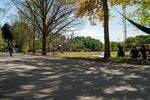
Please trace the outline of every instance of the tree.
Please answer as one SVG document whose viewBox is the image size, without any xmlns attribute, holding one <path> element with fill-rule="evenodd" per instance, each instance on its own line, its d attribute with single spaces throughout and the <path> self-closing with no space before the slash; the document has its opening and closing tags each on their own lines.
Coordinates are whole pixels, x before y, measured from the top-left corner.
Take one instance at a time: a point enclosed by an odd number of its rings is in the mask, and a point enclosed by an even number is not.
<svg viewBox="0 0 150 100">
<path fill-rule="evenodd" d="M 2 38 L 2 33 L 0 29 L 0 51 L 2 51 L 5 47 L 5 43 L 3 39 Z M 0 28 L 1 30 L 1 26 Z"/>
<path fill-rule="evenodd" d="M 108 5 L 107 0 L 102 0 L 103 4 L 104 18 L 104 35 L 105 39 L 104 37 L 105 43 L 105 49 L 104 58 L 107 59 L 110 57 L 110 47 L 109 34 L 109 23 L 108 19 L 109 21 L 108 17 L 109 19 L 108 14 Z"/>
<path fill-rule="evenodd" d="M 107 59 L 110 57 L 110 51 L 109 36 L 109 32 L 108 19 L 109 21 L 108 14 L 108 1 L 106 0 L 78 0 L 81 1 L 77 4 L 79 5 L 77 9 L 76 10 L 80 16 L 85 16 L 83 15 L 90 16 L 90 20 L 93 21 L 94 19 L 98 19 L 98 20 L 103 22 L 104 28 L 104 33 L 105 47 L 105 51 L 104 58 Z M 76 4 L 78 2 L 77 0 Z"/>
<path fill-rule="evenodd" d="M 150 11 L 149 13 L 150 9 L 150 1 L 146 0 L 148 1 L 144 0 L 142 1 L 144 2 L 139 3 L 136 5 L 136 9 L 132 15 L 135 17 L 133 18 L 136 18 L 139 23 L 146 26 L 150 27 L 150 16 L 149 18 L 150 14 Z"/>
<path fill-rule="evenodd" d="M 70 51 L 98 51 L 102 49 L 103 47 L 102 41 L 101 43 L 99 40 L 94 39 L 90 37 L 85 37 L 79 36 L 81 37 L 78 36 L 76 37 L 72 39 L 72 37 L 69 41 L 68 39 L 69 45 L 68 46 Z"/>
<path fill-rule="evenodd" d="M 37 26 L 40 31 L 40 32 L 42 39 L 42 55 L 46 55 L 47 38 L 49 34 L 56 34 L 60 33 L 64 30 L 68 28 L 66 27 L 72 23 L 72 22 L 76 20 L 77 16 L 73 14 L 74 10 L 74 5 L 70 4 L 67 4 L 66 1 L 56 0 L 10 0 L 14 3 L 21 13 L 25 15 L 26 17 L 27 18 Z"/>
<path fill-rule="evenodd" d="M 119 48 L 117 48 L 118 44 L 118 42 L 115 42 L 114 41 L 110 42 L 110 45 L 111 51 L 115 51 Z"/>
<path fill-rule="evenodd" d="M 110 50 L 109 35 L 109 28 L 108 24 L 109 26 L 108 20 L 109 22 L 109 16 L 108 3 L 112 5 L 119 5 L 123 6 L 131 4 L 137 4 L 139 0 L 68 0 L 72 2 L 70 3 L 74 3 L 78 5 L 76 10 L 78 13 L 78 15 L 83 16 L 90 16 L 90 20 L 93 21 L 94 19 L 94 22 L 96 18 L 97 19 L 103 23 L 104 27 L 104 33 L 105 47 L 105 51 L 104 58 L 107 59 L 110 57 Z M 145 2 L 143 1 L 145 0 L 141 1 L 141 3 Z"/>
<path fill-rule="evenodd" d="M 105 47 L 105 51 L 104 58 L 107 59 L 110 57 L 110 50 L 109 35 L 109 28 L 108 24 L 109 26 L 108 19 L 109 21 L 108 14 L 108 1 L 106 0 L 80 0 L 79 7 L 77 9 L 78 14 L 82 16 L 86 15 L 89 16 L 90 16 L 90 20 L 93 21 L 94 19 L 98 19 L 98 20 L 103 22 L 104 28 L 104 33 Z"/>
<path fill-rule="evenodd" d="M 60 45 L 61 45 L 61 48 L 59 49 L 64 49 L 64 46 L 63 48 L 65 41 L 66 43 L 66 37 L 64 35 L 56 34 L 55 35 L 49 36 L 48 39 L 48 48 L 50 51 L 54 51 L 57 50 Z"/>
<path fill-rule="evenodd" d="M 127 49 L 129 49 L 134 45 L 139 46 L 141 44 L 145 44 L 150 45 L 150 36 L 148 35 L 141 35 L 134 37 L 130 37 L 125 41 L 125 45 Z"/>
<path fill-rule="evenodd" d="M 13 30 L 14 34 L 13 32 L 14 36 L 13 34 L 15 42 L 18 46 L 19 48 L 20 53 L 21 52 L 27 52 L 27 51 L 29 47 L 30 42 L 31 43 L 30 39 L 31 40 L 30 34 L 31 30 L 29 26 L 27 26 L 29 25 L 23 22 L 16 22 L 13 27 L 14 31 Z"/>
<path fill-rule="evenodd" d="M 35 48 L 36 42 L 35 44 L 36 41 L 34 40 L 38 38 L 38 32 L 39 30 L 36 24 L 31 21 L 27 18 L 26 17 L 26 16 L 19 11 L 18 13 L 18 17 L 16 21 L 15 19 L 16 22 L 23 23 L 27 25 L 29 25 L 27 26 L 31 28 L 28 28 L 28 35 L 30 36 L 27 36 L 31 39 L 29 43 L 28 41 L 29 46 L 28 51 L 30 51 L 31 53 L 31 50 L 34 55 L 36 51 L 36 46 Z"/>
</svg>

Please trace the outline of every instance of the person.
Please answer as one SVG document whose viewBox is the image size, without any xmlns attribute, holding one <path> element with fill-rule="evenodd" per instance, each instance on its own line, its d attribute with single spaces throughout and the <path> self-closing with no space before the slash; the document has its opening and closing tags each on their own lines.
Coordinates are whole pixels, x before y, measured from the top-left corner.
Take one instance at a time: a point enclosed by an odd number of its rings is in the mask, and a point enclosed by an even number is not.
<svg viewBox="0 0 150 100">
<path fill-rule="evenodd" d="M 123 51 L 123 47 L 122 46 L 118 46 L 119 49 L 117 54 L 119 58 L 120 57 L 125 57 L 125 52 Z"/>
<path fill-rule="evenodd" d="M 100 54 L 97 55 L 100 57 L 104 57 L 104 50 L 102 49 L 100 53 Z"/>
<path fill-rule="evenodd" d="M 137 48 L 135 47 L 137 46 L 133 46 L 130 52 L 130 56 L 133 58 L 138 58 L 139 56 L 139 52 Z"/>
<path fill-rule="evenodd" d="M 3 27 L 1 28 L 2 32 L 2 38 L 4 39 L 8 46 L 11 46 L 9 48 L 10 56 L 12 56 L 13 49 L 13 45 L 12 40 L 13 42 L 13 36 L 11 28 L 12 27 L 8 24 L 10 23 L 5 23 Z"/>
<path fill-rule="evenodd" d="M 150 46 L 147 45 L 146 47 L 147 53 L 146 51 L 147 57 L 147 59 L 150 60 Z"/>
<path fill-rule="evenodd" d="M 143 43 L 139 49 L 139 52 L 143 59 L 147 59 L 147 55 L 146 54 L 147 50 L 144 44 Z"/>
</svg>

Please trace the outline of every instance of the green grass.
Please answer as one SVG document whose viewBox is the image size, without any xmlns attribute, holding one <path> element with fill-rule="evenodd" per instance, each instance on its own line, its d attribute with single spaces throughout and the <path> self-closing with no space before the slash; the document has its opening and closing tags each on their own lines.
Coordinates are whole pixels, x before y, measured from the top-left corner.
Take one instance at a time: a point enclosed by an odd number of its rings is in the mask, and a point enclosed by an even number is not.
<svg viewBox="0 0 150 100">
<path fill-rule="evenodd" d="M 117 52 L 111 52 L 111 57 L 113 58 L 117 57 Z"/>
<path fill-rule="evenodd" d="M 57 52 L 53 53 L 48 53 L 48 55 L 53 56 L 60 57 L 73 58 L 89 58 L 94 59 L 99 58 L 98 55 L 100 53 L 96 52 Z"/>
<path fill-rule="evenodd" d="M 104 59 L 99 57 L 98 54 L 99 56 L 100 52 L 56 52 L 52 53 L 48 53 L 49 56 L 56 57 L 72 58 L 83 59 L 92 59 L 97 60 L 104 61 Z M 140 59 L 135 59 L 123 57 L 117 57 L 117 52 L 111 52 L 111 58 L 108 60 L 111 61 L 119 63 L 123 63 L 136 64 L 150 64 L 150 62 L 146 60 Z M 126 52 L 126 56 L 127 55 L 130 53 Z"/>
<path fill-rule="evenodd" d="M 97 58 L 101 58 L 97 55 L 100 55 L 100 52 L 55 52 L 51 53 L 48 53 L 48 55 L 53 56 L 60 57 L 64 57 L 73 58 L 71 57 L 78 58 L 94 58 L 92 59 Z M 111 58 L 116 58 L 117 56 L 117 52 L 111 52 Z M 126 54 L 127 54 L 127 53 L 126 52 Z"/>
</svg>

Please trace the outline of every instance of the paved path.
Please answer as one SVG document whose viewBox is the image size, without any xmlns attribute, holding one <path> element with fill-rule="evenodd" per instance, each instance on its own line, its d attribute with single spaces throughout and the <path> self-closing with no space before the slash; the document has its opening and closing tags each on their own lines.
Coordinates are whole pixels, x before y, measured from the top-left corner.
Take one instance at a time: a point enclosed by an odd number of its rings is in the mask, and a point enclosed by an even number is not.
<svg viewBox="0 0 150 100">
<path fill-rule="evenodd" d="M 58 58 L 51 58 L 39 56 L 16 55 L 12 57 L 0 55 L 0 100 L 150 100 L 150 66 L 146 65 L 142 66 L 136 65 L 119 64 L 108 62 L 102 62 L 87 60 L 68 59 Z"/>
</svg>

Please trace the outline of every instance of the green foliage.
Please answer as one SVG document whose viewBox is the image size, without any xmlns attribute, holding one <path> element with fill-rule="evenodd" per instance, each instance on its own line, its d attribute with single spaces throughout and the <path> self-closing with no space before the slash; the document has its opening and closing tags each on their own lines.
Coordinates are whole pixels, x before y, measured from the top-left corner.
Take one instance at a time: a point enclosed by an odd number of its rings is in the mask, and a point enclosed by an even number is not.
<svg viewBox="0 0 150 100">
<path fill-rule="evenodd" d="M 48 48 L 51 52 L 52 51 L 57 49 L 59 45 L 61 45 L 61 49 L 63 49 L 63 51 L 65 47 L 66 49 L 65 44 L 66 46 L 66 41 L 67 41 L 65 36 L 64 35 L 56 34 L 54 35 L 49 35 L 48 40 Z"/>
<path fill-rule="evenodd" d="M 27 51 L 29 48 L 29 44 L 31 43 L 30 34 L 30 28 L 26 23 L 22 22 L 16 22 L 14 25 L 14 31 L 13 35 L 14 33 L 14 38 L 15 42 L 19 47 L 20 50 L 18 51 L 23 52 L 27 52 Z"/>
<path fill-rule="evenodd" d="M 139 46 L 141 43 L 148 44 L 149 46 L 150 42 L 150 35 L 138 35 L 140 36 L 133 37 L 129 37 L 124 44 L 126 49 L 130 49 L 133 45 Z"/>
<path fill-rule="evenodd" d="M 139 20 L 139 23 L 145 26 L 146 26 L 150 27 L 150 16 L 149 18 L 150 14 L 150 5 L 148 1 L 149 0 L 147 0 L 147 4 L 146 2 L 144 3 L 139 3 L 137 6 L 137 8 L 133 14 L 133 15 L 137 20 L 138 22 Z M 143 0 L 143 1 L 144 1 L 145 0 Z"/>
<path fill-rule="evenodd" d="M 42 48 L 42 43 L 40 39 L 37 39 L 35 42 L 35 48 L 38 49 Z"/>
<path fill-rule="evenodd" d="M 1 50 L 2 52 L 5 47 L 5 43 L 3 39 L 2 38 L 2 32 L 0 30 L 0 52 Z"/>
<path fill-rule="evenodd" d="M 110 45 L 111 51 L 117 51 L 118 50 L 118 46 L 122 45 L 121 44 L 117 42 L 112 41 L 111 43 L 110 41 Z"/>
<path fill-rule="evenodd" d="M 70 45 L 68 46 L 70 49 L 70 51 L 84 50 L 87 51 L 98 51 L 102 49 L 103 47 L 102 41 L 101 43 L 99 40 L 94 39 L 90 37 L 75 37 L 75 38 L 70 40 L 69 43 L 70 41 Z"/>
</svg>

